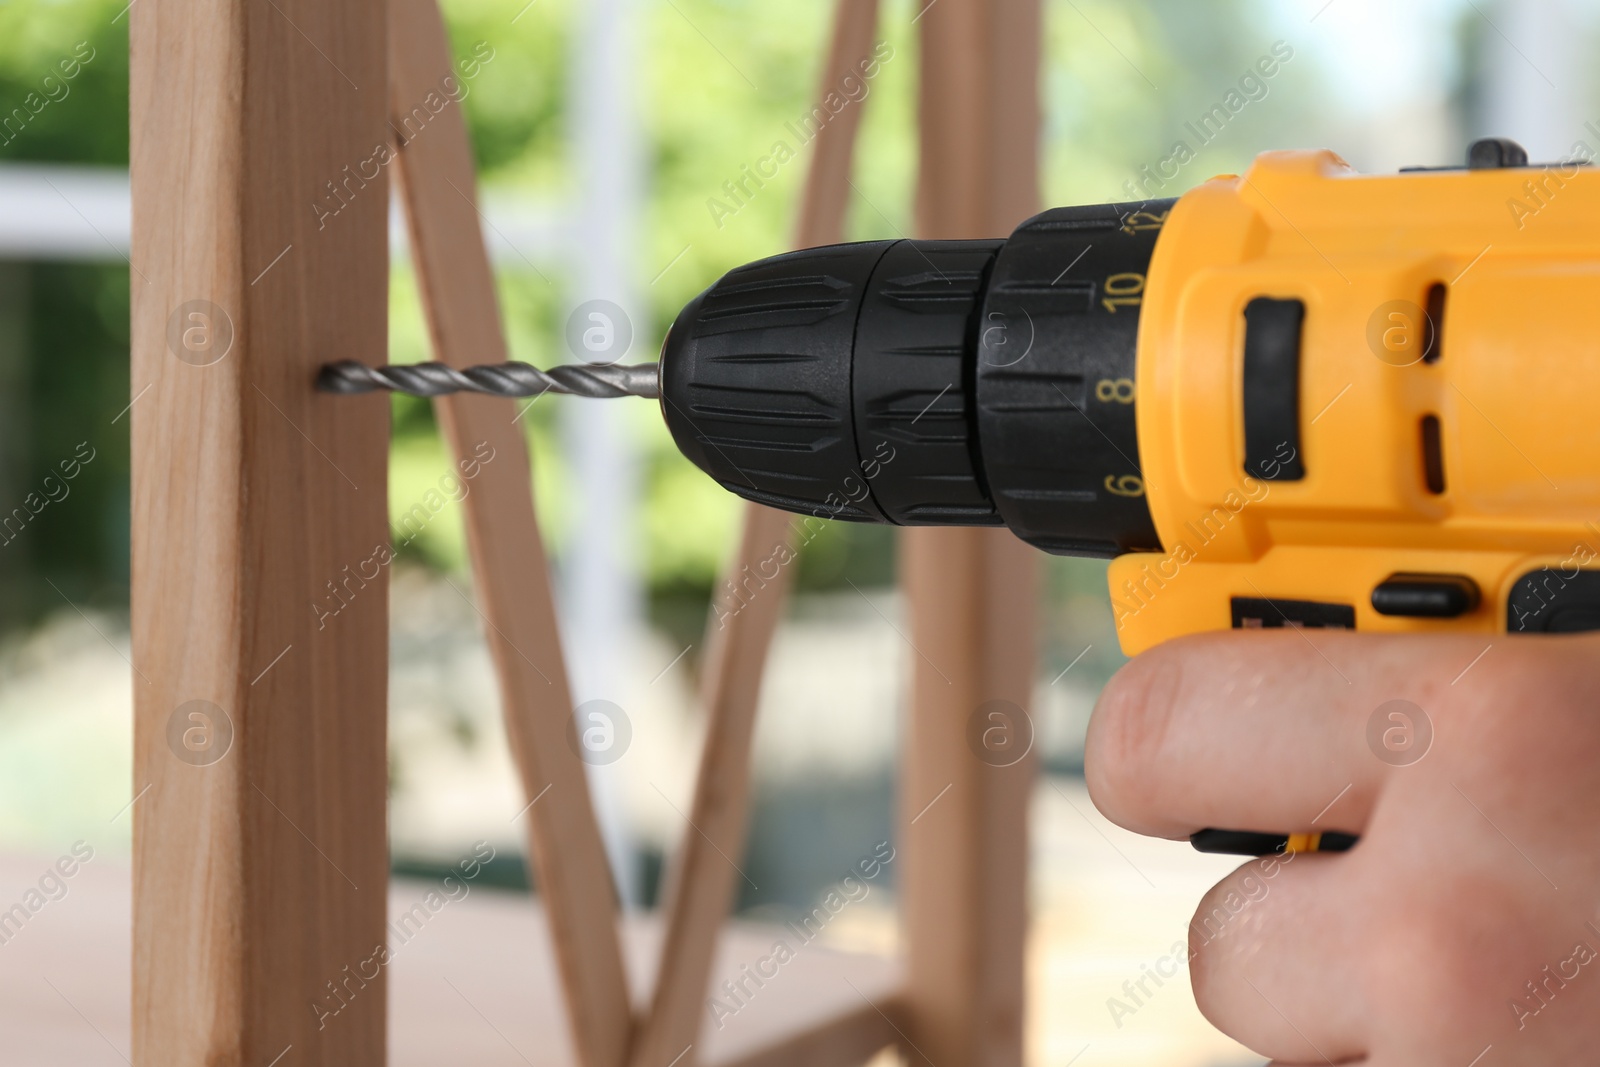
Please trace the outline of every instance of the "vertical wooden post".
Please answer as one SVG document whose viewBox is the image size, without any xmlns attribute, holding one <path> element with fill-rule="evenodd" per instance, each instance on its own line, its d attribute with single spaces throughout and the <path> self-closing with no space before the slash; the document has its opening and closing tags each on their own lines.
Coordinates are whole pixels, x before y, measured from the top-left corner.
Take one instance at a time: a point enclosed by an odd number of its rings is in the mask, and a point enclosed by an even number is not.
<svg viewBox="0 0 1600 1067">
<path fill-rule="evenodd" d="M 907 985 L 902 1005 L 912 1064 L 1017 1067 L 1022 1063 L 1028 804 L 1034 762 L 1031 754 L 1004 768 L 981 759 L 973 749 L 971 719 L 991 700 L 1029 707 L 1035 658 L 1036 553 L 1006 531 L 968 528 L 907 530 L 902 537 L 902 576 L 916 649 L 910 717 L 900 801 L 905 860 L 900 884 L 907 935 Z M 967 238 L 1004 236 L 1038 207 L 1040 0 L 992 4 L 977 0 L 941 0 L 922 14 L 921 165 L 917 212 L 920 237 Z M 1030 729 L 1024 717 L 983 720 L 1020 733 Z"/>
<path fill-rule="evenodd" d="M 133 1058 L 138 1067 L 380 1067 L 385 1060 L 387 571 L 387 400 L 323 397 L 312 390 L 317 366 L 333 358 L 386 361 L 387 192 L 378 152 L 386 143 L 385 10 L 380 0 L 147 0 L 131 7 L 131 160 L 133 191 L 132 611 L 135 718 Z"/>
</svg>

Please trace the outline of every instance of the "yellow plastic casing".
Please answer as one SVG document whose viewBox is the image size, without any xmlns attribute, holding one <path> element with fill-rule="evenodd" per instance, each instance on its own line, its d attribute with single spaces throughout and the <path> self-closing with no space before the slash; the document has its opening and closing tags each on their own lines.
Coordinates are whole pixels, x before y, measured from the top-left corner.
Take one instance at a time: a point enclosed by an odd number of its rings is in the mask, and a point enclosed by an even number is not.
<svg viewBox="0 0 1600 1067">
<path fill-rule="evenodd" d="M 1181 197 L 1162 226 L 1143 295 L 1136 367 L 1138 440 L 1144 487 L 1164 552 L 1124 555 L 1110 564 L 1110 591 L 1121 645 L 1131 655 L 1183 633 L 1231 628 L 1233 597 L 1352 604 L 1358 631 L 1505 632 L 1511 586 L 1534 570 L 1552 590 L 1600 554 L 1600 172 L 1577 165 L 1359 176 L 1331 151 L 1265 153 L 1243 176 L 1219 176 Z M 1243 406 L 1244 308 L 1258 295 L 1303 301 L 1299 410 L 1304 479 L 1268 481 L 1246 475 Z M 1396 573 L 1466 575 L 1483 594 L 1478 609 L 1452 619 L 1390 617 L 1371 608 L 1372 588 Z M 1439 419 L 1445 490 L 1431 493 L 1425 473 L 1421 423 L 1430 414 Z M 1428 339 L 1422 311 L 1435 284 L 1446 286 L 1438 347 L 1421 360 Z"/>
</svg>

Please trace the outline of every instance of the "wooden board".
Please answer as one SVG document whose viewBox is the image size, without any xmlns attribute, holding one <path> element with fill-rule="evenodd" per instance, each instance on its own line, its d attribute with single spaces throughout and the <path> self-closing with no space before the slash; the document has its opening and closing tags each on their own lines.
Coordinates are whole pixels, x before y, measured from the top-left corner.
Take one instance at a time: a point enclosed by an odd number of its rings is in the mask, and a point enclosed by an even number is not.
<svg viewBox="0 0 1600 1067">
<path fill-rule="evenodd" d="M 899 1007 L 891 1000 L 863 1003 L 826 1018 L 811 1020 L 803 1027 L 771 1044 L 732 1059 L 716 1061 L 716 1067 L 841 1067 L 845 1065 L 866 1063 L 876 1054 L 896 1043 L 899 1034 L 893 1019 Z"/>
<path fill-rule="evenodd" d="M 396 922 L 427 908 L 427 918 L 406 921 L 404 937 L 390 935 L 396 949 L 387 970 L 392 1008 L 388 1031 L 392 1067 L 570 1067 L 574 1052 L 565 1032 L 559 972 L 552 955 L 548 924 L 539 904 L 456 877 L 450 884 L 396 879 L 388 889 L 389 910 Z M 0 1023 L 6 1067 L 125 1067 L 129 1038 L 129 873 L 125 862 L 102 847 L 67 880 L 70 892 L 33 915 L 20 931 L 8 926 L 0 951 Z M 863 1046 L 887 1044 L 888 1022 L 865 1004 L 863 997 L 893 1013 L 890 996 L 899 981 L 896 962 L 885 957 L 839 951 L 819 944 L 805 947 L 729 1018 L 706 1033 L 706 1060 L 714 1067 L 788 1067 L 792 1064 L 861 1062 Z M 782 925 L 728 923 L 713 969 L 721 979 L 768 955 L 776 938 L 794 938 Z M 0 900 L 19 901 L 58 857 L 0 855 Z M 647 973 L 662 939 L 655 917 L 636 916 L 621 924 L 623 945 L 638 974 Z M 834 1058 L 796 1060 L 802 1048 L 836 1051 Z M 275 1067 L 293 1067 L 292 1051 Z M 329 1020 L 330 1029 L 346 1022 L 344 1015 Z M 265 1059 L 247 1067 L 269 1067 Z"/>
<path fill-rule="evenodd" d="M 687 830 L 668 869 L 665 886 L 666 939 L 650 1009 L 643 1018 L 631 1060 L 632 1067 L 664 1067 L 682 1057 L 681 1067 L 692 1067 L 701 1060 L 694 1047 L 705 1019 L 704 998 L 719 932 L 731 908 L 740 875 L 734 865 L 744 852 L 750 804 L 750 757 L 763 671 L 788 590 L 791 567 L 786 567 L 737 613 L 713 611 L 708 621 L 706 669 L 702 694 L 709 721 Z M 818 134 L 797 225 L 796 247 L 807 247 L 841 241 L 854 146 L 862 108 L 850 106 Z M 872 52 L 878 12 L 877 0 L 839 0 L 830 50 L 822 72 L 824 94 Z M 737 585 L 745 573 L 762 573 L 779 548 L 793 543 L 790 515 L 750 503 L 745 508 L 741 539 L 725 578 Z M 806 1060 L 802 1045 L 786 1063 L 837 1063 L 834 1046 L 820 1045 L 824 1059 Z"/>
<path fill-rule="evenodd" d="M 546 558 L 535 513 L 528 454 L 519 413 L 528 403 L 463 394 L 436 402 L 440 426 L 455 459 L 479 471 L 465 502 L 469 547 L 476 579 L 475 598 L 498 675 L 511 750 L 530 806 L 522 816 L 538 888 L 547 910 L 571 1029 L 581 1067 L 620 1067 L 629 1042 L 633 1018 L 616 928 L 617 900 L 583 765 L 568 739 L 573 709 Z M 458 84 L 436 0 L 390 0 L 393 74 L 390 104 L 400 149 L 398 166 L 416 269 L 437 360 L 459 366 L 504 361 L 507 349 L 476 201 L 476 177 L 462 111 L 448 100 L 451 78 Z"/>
<path fill-rule="evenodd" d="M 1035 761 L 1031 753 L 1010 766 L 991 766 L 972 749 L 970 721 L 988 701 L 1004 700 L 1026 712 L 1031 702 L 1036 640 L 1037 553 L 1004 530 L 923 528 L 903 532 L 901 566 L 914 646 L 912 698 L 900 798 L 905 864 L 901 895 L 907 945 L 907 986 L 903 996 L 910 1064 L 1020 1067 L 1022 1057 L 1029 789 Z M 992 6 L 979 0 L 941 0 L 920 18 L 924 61 L 920 108 L 922 149 L 917 211 L 919 236 L 930 238 L 1003 237 L 1038 207 L 1040 3 L 1034 0 Z M 1004 727 L 1026 729 L 1024 719 L 1012 712 Z"/>
<path fill-rule="evenodd" d="M 387 407 L 314 393 L 317 366 L 336 357 L 380 363 L 386 358 L 387 188 L 381 167 L 349 182 L 341 210 L 319 222 L 318 204 L 385 140 L 385 12 L 380 0 L 280 0 L 259 4 L 161 0 L 130 8 L 132 233 L 132 617 L 135 714 L 132 1062 L 141 1067 L 259 1067 L 286 1055 L 295 1067 L 379 1067 L 385 1060 L 384 971 L 365 979 L 336 1023 L 321 1028 L 315 1006 L 347 967 L 360 968 L 385 938 L 387 574 L 378 557 L 386 541 Z"/>
</svg>

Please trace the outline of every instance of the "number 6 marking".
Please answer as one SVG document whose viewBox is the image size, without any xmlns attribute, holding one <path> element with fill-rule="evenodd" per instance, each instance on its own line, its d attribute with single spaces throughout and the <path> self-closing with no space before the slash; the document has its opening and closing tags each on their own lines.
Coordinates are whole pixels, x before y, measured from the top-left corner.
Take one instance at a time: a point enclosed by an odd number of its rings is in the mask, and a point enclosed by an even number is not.
<svg viewBox="0 0 1600 1067">
<path fill-rule="evenodd" d="M 1143 496 L 1145 491 L 1142 479 L 1133 475 L 1124 475 L 1119 477 L 1114 475 L 1107 475 L 1105 481 L 1105 487 L 1108 492 L 1121 497 L 1138 497 Z"/>
</svg>

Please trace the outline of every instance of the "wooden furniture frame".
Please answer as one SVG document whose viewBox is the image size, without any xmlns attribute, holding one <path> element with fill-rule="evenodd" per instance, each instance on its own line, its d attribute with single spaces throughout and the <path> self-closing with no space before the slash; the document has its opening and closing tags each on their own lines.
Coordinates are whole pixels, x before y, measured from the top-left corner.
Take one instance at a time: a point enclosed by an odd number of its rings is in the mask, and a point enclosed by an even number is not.
<svg viewBox="0 0 1600 1067">
<path fill-rule="evenodd" d="M 450 364 L 492 362 L 508 355 L 475 203 L 476 183 L 460 108 L 447 106 L 418 134 L 403 121 L 452 71 L 437 0 L 145 0 L 131 9 L 134 228 L 133 589 L 135 720 L 134 1060 L 139 1067 L 381 1066 L 385 1061 L 385 976 L 348 980 L 385 940 L 387 399 L 328 397 L 312 390 L 316 367 L 333 358 L 386 361 L 388 176 L 402 195 L 435 353 Z M 615 897 L 582 765 L 563 740 L 572 707 L 522 437 L 510 401 L 461 395 L 438 401 L 439 424 L 455 456 L 495 449 L 465 505 L 478 608 L 499 678 L 509 743 L 530 806 L 523 817 L 581 1067 L 694 1067 L 716 937 L 734 898 L 733 856 L 747 834 L 751 741 L 764 661 L 782 610 L 782 579 L 710 636 L 703 697 L 709 726 L 687 832 L 668 872 L 659 969 L 647 1004 L 629 999 Z M 1033 557 L 1003 530 L 907 530 L 901 567 L 916 654 L 901 792 L 900 876 L 908 977 L 892 1000 L 863 1003 L 739 1061 L 745 1067 L 856 1063 L 893 1044 L 913 1063 L 1011 1067 L 1021 1064 L 1027 808 L 1032 762 L 991 768 L 967 751 L 967 718 L 987 699 L 1027 704 L 1033 675 Z M 933 238 L 1002 235 L 1037 207 L 1039 1 L 934 0 L 917 17 L 923 53 L 918 231 Z M 796 232 L 800 246 L 841 238 L 859 107 L 849 107 L 819 135 Z M 873 49 L 877 0 L 839 0 L 823 92 Z M 748 506 L 733 573 L 790 538 L 788 515 Z M 215 760 L 176 759 L 173 737 L 195 722 L 218 751 Z M 324 1026 L 310 1003 L 337 984 L 352 993 L 338 1026 Z M 334 218 L 311 207 L 333 181 L 349 201 Z"/>
</svg>

